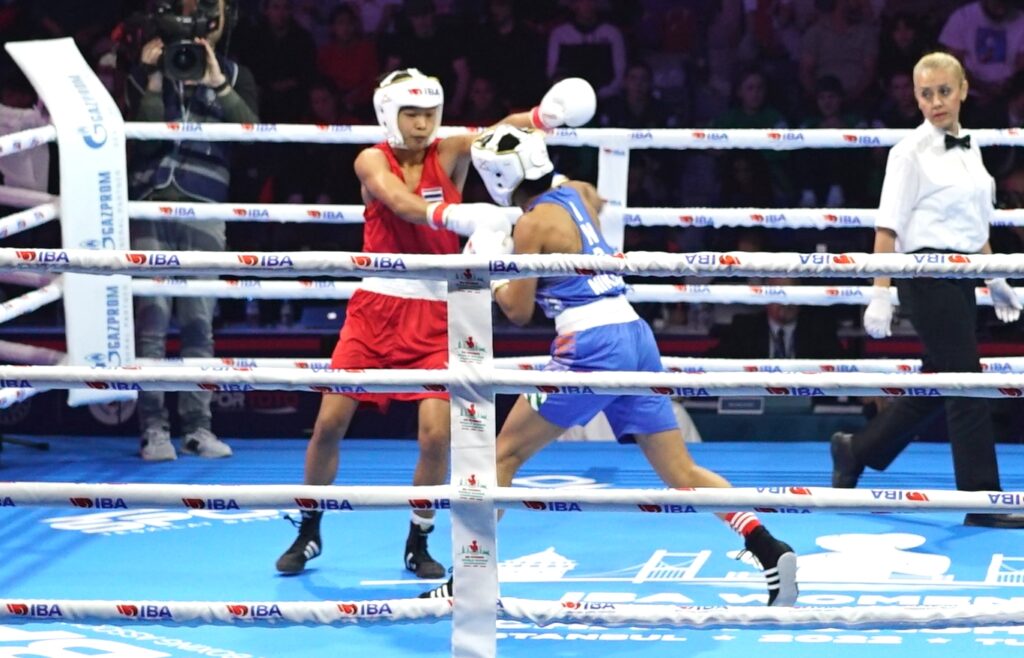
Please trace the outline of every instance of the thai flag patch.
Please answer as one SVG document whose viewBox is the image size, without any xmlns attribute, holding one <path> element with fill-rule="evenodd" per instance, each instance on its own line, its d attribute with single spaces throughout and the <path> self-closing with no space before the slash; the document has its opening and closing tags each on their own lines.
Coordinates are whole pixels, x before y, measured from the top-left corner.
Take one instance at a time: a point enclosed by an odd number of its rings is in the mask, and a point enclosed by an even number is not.
<svg viewBox="0 0 1024 658">
<path fill-rule="evenodd" d="M 423 199 L 429 202 L 439 202 L 444 200 L 443 188 L 439 187 L 421 188 L 421 195 Z"/>
</svg>

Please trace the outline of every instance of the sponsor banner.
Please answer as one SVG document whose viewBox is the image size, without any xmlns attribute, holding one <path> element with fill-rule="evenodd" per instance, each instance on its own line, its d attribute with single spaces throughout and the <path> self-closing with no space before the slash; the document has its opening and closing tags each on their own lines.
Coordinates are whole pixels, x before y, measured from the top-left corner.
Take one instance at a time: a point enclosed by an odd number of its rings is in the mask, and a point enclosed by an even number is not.
<svg viewBox="0 0 1024 658">
<path fill-rule="evenodd" d="M 435 620 L 448 616 L 450 608 L 446 602 L 438 600 L 401 599 L 393 600 L 368 600 L 349 603 L 322 602 L 216 601 L 212 602 L 72 600 L 32 600 L 0 599 L 0 619 L 13 619 L 21 622 L 31 619 L 51 621 L 77 620 L 81 621 L 108 620 L 119 622 L 134 621 L 216 624 L 256 623 L 271 624 L 330 624 L 334 623 L 365 624 L 418 620 Z M 162 656 L 167 654 L 144 653 L 118 654 L 53 653 L 33 652 L 19 655 L 46 656 L 96 655 L 113 656 Z M 7 628 L 0 626 L 0 631 L 6 634 Z"/>
<path fill-rule="evenodd" d="M 451 514 L 454 577 L 459 583 L 459 596 L 454 598 L 453 621 L 453 646 L 472 647 L 472 656 L 493 657 L 497 652 L 494 631 L 497 615 L 494 604 L 498 594 L 498 582 L 494 501 L 485 495 L 486 489 L 495 487 L 495 413 L 494 394 L 488 376 L 493 364 L 490 279 L 486 271 L 467 269 L 450 276 L 448 282 L 448 332 L 451 380 L 451 442 L 452 450 L 451 481 L 457 485 L 457 494 L 450 503 L 455 513 Z M 409 501 L 414 508 L 421 509 L 429 500 Z"/>
<path fill-rule="evenodd" d="M 599 193 L 606 202 L 601 212 L 600 221 L 602 234 L 616 254 L 624 250 L 624 233 L 627 222 L 624 210 L 627 203 L 628 172 L 629 166 L 629 149 L 600 148 L 599 153 L 599 165 L 597 187 Z M 638 131 L 640 138 L 634 137 L 631 141 L 648 142 L 650 131 Z"/>
<path fill-rule="evenodd" d="M 75 249 L 125 249 L 129 248 L 127 174 L 123 120 L 114 101 L 70 39 L 57 39 L 7 44 L 6 48 L 31 82 L 50 112 L 56 129 L 60 155 L 60 209 L 63 246 Z M 135 357 L 130 277 L 66 274 L 63 281 L 69 364 L 116 367 L 130 364 Z M 111 390 L 71 390 L 67 402 L 72 406 L 136 398 L 135 391 Z"/>
</svg>

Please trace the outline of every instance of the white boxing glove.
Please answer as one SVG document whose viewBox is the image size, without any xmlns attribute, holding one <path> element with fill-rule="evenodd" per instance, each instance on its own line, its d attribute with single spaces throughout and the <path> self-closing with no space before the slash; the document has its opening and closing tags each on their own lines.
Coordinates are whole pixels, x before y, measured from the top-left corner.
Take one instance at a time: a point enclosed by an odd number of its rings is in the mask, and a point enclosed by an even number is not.
<svg viewBox="0 0 1024 658">
<path fill-rule="evenodd" d="M 889 287 L 873 286 L 871 294 L 871 299 L 864 313 L 863 325 L 867 334 L 874 338 L 878 339 L 891 336 L 891 328 L 893 313 L 893 308 Z"/>
<path fill-rule="evenodd" d="M 511 233 L 510 211 L 499 206 L 485 203 L 458 203 L 436 202 L 428 205 L 426 211 L 426 218 L 430 226 L 435 229 L 447 229 L 464 236 L 469 236 L 478 228 L 488 228 L 492 231 L 497 232 Z"/>
<path fill-rule="evenodd" d="M 501 256 L 513 253 L 514 249 L 514 244 L 511 236 L 508 232 L 492 230 L 486 227 L 482 227 L 474 231 L 465 245 L 463 252 L 465 254 L 492 255 Z M 500 288 L 509 283 L 509 279 L 492 279 L 490 285 L 493 294 Z"/>
<path fill-rule="evenodd" d="M 463 251 L 464 254 L 488 255 L 507 255 L 513 253 L 513 240 L 507 232 L 491 230 L 487 227 L 481 227 L 474 231 L 467 242 Z"/>
<path fill-rule="evenodd" d="M 991 297 L 997 318 L 1005 323 L 1016 322 L 1020 316 L 1022 305 L 1013 288 L 1011 288 L 1004 278 L 985 279 Z"/>
<path fill-rule="evenodd" d="M 596 110 L 596 94 L 590 83 L 581 78 L 566 78 L 554 84 L 544 96 L 539 105 L 533 108 L 531 115 L 531 122 L 535 128 L 546 130 L 565 125 L 573 127 L 582 126 L 592 119 Z"/>
</svg>

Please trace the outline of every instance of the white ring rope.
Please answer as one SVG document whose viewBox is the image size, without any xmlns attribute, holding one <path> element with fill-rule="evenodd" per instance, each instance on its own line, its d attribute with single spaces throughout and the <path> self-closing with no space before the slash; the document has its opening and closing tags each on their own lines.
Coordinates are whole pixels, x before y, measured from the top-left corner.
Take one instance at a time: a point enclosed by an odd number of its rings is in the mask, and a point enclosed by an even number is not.
<svg viewBox="0 0 1024 658">
<path fill-rule="evenodd" d="M 64 362 L 68 355 L 57 350 L 4 340 L 0 340 L 0 362 L 5 362 L 32 365 L 56 365 Z"/>
<path fill-rule="evenodd" d="M 0 322 L 4 322 L 37 309 L 62 297 L 62 280 L 58 277 L 28 272 L 9 272 L 0 274 L 0 281 L 17 285 L 40 287 L 23 295 L 0 304 Z M 0 340 L 0 360 L 6 362 L 23 363 L 37 365 L 55 365 L 64 361 L 68 355 L 58 351 L 4 340 Z M 43 387 L 33 389 L 4 387 L 0 387 L 0 409 L 8 408 L 48 389 Z"/>
<path fill-rule="evenodd" d="M 36 190 L 5 185 L 0 185 L 0 205 L 4 205 L 22 208 L 27 208 L 57 201 L 58 197 L 49 193 Z"/>
<path fill-rule="evenodd" d="M 632 302 L 741 303 L 749 305 L 779 304 L 825 306 L 842 305 L 865 305 L 869 299 L 870 286 L 805 286 L 657 284 L 635 284 L 627 287 L 626 297 Z M 133 279 L 131 288 L 136 296 L 209 297 L 236 299 L 349 299 L 360 286 L 358 282 L 323 280 L 285 281 L 263 281 L 255 279 L 187 279 L 173 278 Z M 12 271 L 0 274 L 0 281 L 22 285 L 43 285 L 38 289 L 0 304 L 0 324 L 61 298 L 61 284 L 37 273 Z M 981 306 L 993 306 L 987 287 L 976 288 L 976 301 Z M 892 287 L 891 298 L 895 305 L 899 304 L 898 293 Z M 1015 288 L 1014 293 L 1024 302 L 1024 288 Z"/>
<path fill-rule="evenodd" d="M 63 284 L 62 280 L 56 280 L 40 288 L 30 291 L 19 296 L 0 303 L 0 324 L 36 310 L 61 298 L 63 294 Z"/>
<path fill-rule="evenodd" d="M 628 284 L 627 296 L 631 301 L 642 302 L 734 303 L 750 305 L 778 304 L 823 306 L 846 305 L 866 305 L 870 300 L 873 286 L 796 286 L 762 285 L 682 284 L 671 285 L 659 284 Z M 976 304 L 984 306 L 994 305 L 987 287 L 975 288 Z M 890 287 L 890 299 L 894 305 L 899 305 L 898 293 L 895 287 Z M 1024 288 L 1014 288 L 1015 294 L 1024 302 Z"/>
<path fill-rule="evenodd" d="M 670 372 L 589 372 L 498 369 L 470 369 L 462 375 L 492 383 L 494 393 L 540 392 L 585 395 L 662 395 L 673 397 L 751 396 L 811 397 L 828 395 L 911 396 L 926 397 L 957 396 L 1001 398 L 1024 398 L 1024 375 L 999 373 L 912 373 L 895 375 L 855 372 L 789 373 L 749 372 L 674 373 Z M 308 370 L 269 368 L 236 368 L 228 366 L 159 368 L 0 365 L 0 386 L 10 388 L 88 388 L 102 390 L 192 390 L 227 391 L 274 390 L 310 391 L 319 393 L 446 392 L 456 375 L 447 370 Z"/>
<path fill-rule="evenodd" d="M 185 601 L 137 601 L 0 599 L 0 620 L 6 623 L 36 620 L 57 621 L 109 621 L 174 624 L 178 626 L 224 624 L 257 625 L 270 624 L 276 626 L 297 624 L 310 625 L 376 625 L 399 622 L 435 622 L 451 616 L 451 604 L 443 599 L 414 599 L 341 601 L 330 602 L 318 601 L 258 601 L 189 602 Z"/>
<path fill-rule="evenodd" d="M 471 270 L 486 270 L 505 279 L 542 276 L 610 274 L 656 276 L 750 276 L 891 277 L 943 276 L 952 278 L 1013 277 L 1024 274 L 1024 254 L 914 254 L 706 252 L 671 254 L 660 252 L 630 252 L 620 257 L 559 254 L 547 255 L 530 254 L 491 258 L 474 255 L 441 255 L 338 252 L 251 252 L 133 251 L 66 249 L 4 249 L 0 249 L 0 270 L 24 270 L 40 272 L 75 272 L 91 274 L 125 273 L 135 275 L 197 275 L 226 274 L 273 277 L 386 275 L 399 278 L 442 279 Z"/>
<path fill-rule="evenodd" d="M 0 219 L 0 238 L 5 238 L 41 225 L 53 220 L 59 216 L 58 204 L 54 201 L 16 212 Z"/>
<path fill-rule="evenodd" d="M 448 485 L 424 486 L 337 486 L 283 485 L 93 484 L 47 482 L 0 482 L 0 499 L 16 506 L 58 506 L 85 509 L 136 509 L 157 507 L 163 509 L 316 509 L 325 510 L 388 509 L 448 509 L 452 488 Z M 976 507 L 980 502 L 970 500 Z"/>
<path fill-rule="evenodd" d="M 1024 603 L 953 606 L 866 606 L 779 608 L 727 606 L 694 607 L 659 604 L 612 603 L 591 604 L 574 601 L 547 601 L 502 597 L 498 601 L 500 618 L 533 622 L 540 626 L 561 622 L 595 627 L 582 632 L 611 640 L 627 640 L 625 633 L 599 633 L 601 626 L 667 627 L 700 630 L 731 628 L 796 629 L 829 628 L 854 629 L 899 628 L 960 628 L 1017 625 L 1024 621 Z M 400 622 L 436 622 L 451 616 L 451 603 L 445 599 L 404 599 L 382 600 L 281 602 L 226 601 L 210 602 L 123 600 L 0 599 L 0 619 L 5 623 L 34 621 L 131 622 L 187 625 L 376 625 Z"/>
<path fill-rule="evenodd" d="M 51 389 L 42 387 L 38 388 L 19 388 L 5 387 L 0 389 L 0 409 L 6 409 L 14 405 L 24 401 L 36 395 Z"/>
<path fill-rule="evenodd" d="M 589 146 L 630 149 L 686 149 L 690 150 L 739 149 L 795 150 L 805 148 L 869 148 L 892 145 L 913 131 L 908 129 L 727 129 L 719 130 L 693 129 L 557 128 L 548 133 L 546 140 L 556 146 Z M 207 141 L 332 143 L 339 144 L 366 144 L 384 141 L 384 130 L 377 126 L 269 124 L 181 123 L 126 122 L 125 133 L 129 139 L 160 140 L 193 139 Z M 1024 131 L 1018 128 L 971 130 L 972 137 L 981 146 L 1024 146 Z M 439 137 L 470 132 L 482 132 L 483 128 L 475 128 L 447 126 L 439 129 Z"/>
<path fill-rule="evenodd" d="M 874 226 L 877 209 L 818 208 L 717 208 L 701 207 L 685 208 L 627 207 L 622 209 L 623 221 L 628 226 L 666 226 L 678 228 L 696 227 L 753 227 L 777 229 L 805 229 L 870 228 Z M 128 212 L 132 219 L 145 220 L 279 222 L 358 224 L 364 221 L 362 205 L 290 204 L 159 202 L 129 201 Z M 1024 209 L 997 209 L 991 226 L 1024 226 Z M 514 221 L 521 213 L 515 210 L 508 210 L 509 221 Z"/>
<path fill-rule="evenodd" d="M 0 158 L 37 147 L 57 140 L 57 129 L 52 125 L 48 125 L 0 136 Z"/>
<path fill-rule="evenodd" d="M 37 288 L 45 286 L 58 278 L 58 276 L 43 272 L 13 271 L 0 271 L 0 282 L 15 285 Z"/>
<path fill-rule="evenodd" d="M 222 485 L 69 483 L 65 482 L 0 482 L 0 499 L 6 506 L 29 507 L 69 507 L 84 509 L 290 509 L 352 511 L 374 509 L 450 509 L 452 501 L 494 501 L 498 506 L 537 512 L 609 511 L 672 515 L 750 510 L 764 513 L 801 514 L 816 512 L 888 513 L 897 512 L 1024 512 L 1024 492 L 879 489 L 839 489 L 793 486 L 685 489 L 597 489 L 584 487 L 544 488 L 504 487 L 491 488 L 465 485 L 403 486 Z"/>
<path fill-rule="evenodd" d="M 769 285 L 627 284 L 626 296 L 632 302 L 738 303 L 752 305 L 781 304 L 822 306 L 845 305 L 866 305 L 871 298 L 871 286 L 785 286 Z M 134 279 L 132 283 L 133 294 L 141 296 L 204 297 L 265 299 L 349 299 L 360 284 L 356 282 L 325 280 L 281 281 L 263 281 L 255 279 L 185 279 L 173 278 Z M 987 287 L 976 288 L 976 300 L 979 305 L 992 306 L 992 300 Z M 891 298 L 895 305 L 899 304 L 898 294 L 895 288 L 890 288 Z M 1015 288 L 1014 293 L 1024 302 L 1024 288 Z"/>
<path fill-rule="evenodd" d="M 752 360 L 663 357 L 662 362 L 667 371 L 688 373 L 727 372 L 785 372 L 818 373 L 853 372 L 903 374 L 919 372 L 921 367 L 920 360 L 897 360 L 887 359 L 865 360 Z M 292 368 L 319 371 L 329 370 L 329 359 L 313 359 L 305 360 L 262 358 L 212 358 L 208 359 L 137 359 L 137 365 L 148 367 L 188 367 L 210 369 L 229 367 L 242 368 Z M 3 340 L 0 344 L 0 353 L 7 361 L 49 365 L 61 363 L 67 355 L 43 348 L 28 348 L 9 351 L 6 345 L 19 346 Z M 981 359 L 984 372 L 1024 374 L 1024 358 L 1017 357 Z M 0 410 L 54 387 L 41 385 L 36 388 L 0 387 Z M 495 368 L 540 370 L 548 360 L 548 356 L 495 359 Z M 1016 397 L 1015 388 L 1004 388 L 999 391 L 1007 397 Z M 888 387 L 896 395 L 903 391 L 902 387 Z M 893 379 L 894 385 L 903 382 Z"/>
<path fill-rule="evenodd" d="M 595 604 L 571 601 L 541 601 L 501 597 L 500 615 L 505 618 L 528 620 L 542 626 L 557 622 L 607 626 L 662 626 L 687 629 L 760 628 L 832 628 L 855 629 L 900 628 L 955 628 L 1020 624 L 1024 618 L 1024 606 L 1020 603 L 985 605 L 947 606 L 904 606 L 896 607 L 876 606 L 827 608 L 817 607 L 782 608 L 729 606 L 704 608 L 658 604 L 601 603 Z M 608 639 L 626 639 L 623 633 Z"/>
<path fill-rule="evenodd" d="M 878 214 L 877 209 L 835 208 L 719 208 L 703 207 L 681 208 L 659 208 L 655 207 L 633 208 L 623 208 L 623 220 L 626 226 L 666 226 L 675 228 L 702 227 L 750 227 L 774 229 L 828 229 L 873 228 Z M 1024 209 L 996 209 L 990 226 L 1024 226 Z"/>
<path fill-rule="evenodd" d="M 658 386 L 638 391 L 648 395 L 656 387 L 658 394 L 700 397 L 717 395 L 806 396 L 833 394 L 840 383 L 802 377 L 798 380 L 778 378 L 780 374 L 829 375 L 856 373 L 899 376 L 879 382 L 880 390 L 857 388 L 858 394 L 898 397 L 906 395 L 935 395 L 941 392 L 934 374 L 922 376 L 929 379 L 907 380 L 906 375 L 921 371 L 921 360 L 867 359 L 817 360 L 813 359 L 720 359 L 663 357 L 663 363 L 670 373 L 696 375 L 710 372 L 748 374 L 755 372 L 774 375 L 765 387 L 729 390 L 730 382 L 711 384 L 708 379 L 686 380 L 687 386 L 668 386 L 668 382 L 658 382 Z M 329 359 L 225 358 L 202 359 L 138 359 L 136 364 L 146 368 L 145 376 L 164 381 L 172 379 L 162 376 L 158 370 L 179 369 L 174 379 L 163 387 L 137 384 L 138 369 L 124 368 L 115 382 L 108 377 L 115 370 L 77 367 L 80 387 L 101 389 L 138 388 L 142 390 L 221 390 L 225 391 L 278 390 L 287 387 L 280 381 L 287 378 L 289 390 L 324 392 L 329 387 L 316 385 L 312 373 L 329 371 L 346 376 L 346 371 L 330 370 Z M 70 388 L 76 384 L 64 379 L 67 370 L 48 372 L 46 381 L 29 381 L 28 377 L 39 378 L 43 368 L 62 362 L 67 355 L 57 351 L 1 341 L 0 358 L 15 362 L 41 364 L 32 369 L 0 370 L 0 409 L 55 388 Z M 1024 358 L 1020 357 L 982 358 L 982 369 L 1002 376 L 1024 374 Z M 986 397 L 1021 397 L 1021 381 L 998 380 L 976 391 Z M 548 356 L 495 359 L 495 368 L 518 370 L 542 368 Z M 352 392 L 379 390 L 362 378 L 352 378 L 331 390 Z M 283 376 L 270 378 L 263 371 L 297 370 L 302 377 Z M 417 370 L 427 383 L 441 379 L 437 370 Z M 364 374 L 369 377 L 391 370 L 368 370 Z M 533 387 L 538 391 L 550 386 L 545 380 Z M 567 392 L 581 388 L 563 385 L 556 388 Z M 423 386 L 447 388 L 445 384 L 431 384 Z M 597 393 L 600 387 L 590 385 L 591 393 Z M 262 381 L 249 382 L 255 375 Z M 545 378 L 554 374 L 542 371 Z M 514 387 L 503 392 L 517 392 Z M 188 375 L 180 377 L 182 368 Z"/>
<path fill-rule="evenodd" d="M 696 374 L 714 372 L 763 372 L 818 373 L 853 372 L 903 374 L 920 372 L 922 362 L 918 359 L 738 359 L 662 356 L 662 364 L 665 371 Z M 136 359 L 135 365 L 146 367 L 176 367 L 185 366 L 203 368 L 231 367 L 240 368 L 291 368 L 318 371 L 330 369 L 330 359 L 255 358 L 241 357 L 209 358 Z M 995 357 L 980 359 L 983 372 L 1024 374 L 1024 357 Z M 493 362 L 495 369 L 542 370 L 550 360 L 550 356 L 494 358 Z M 38 348 L 41 361 L 31 360 L 31 357 L 17 358 L 5 357 L 4 341 L 0 341 L 0 358 L 20 363 L 38 365 L 56 365 L 64 355 L 59 352 Z"/>
<path fill-rule="evenodd" d="M 314 280 L 296 281 L 263 281 L 255 279 L 202 279 L 157 278 L 153 279 L 132 279 L 132 291 L 135 296 L 204 297 L 266 299 L 327 299 L 338 300 L 349 299 L 361 284 L 355 281 Z"/>
<path fill-rule="evenodd" d="M 204 221 L 281 222 L 302 223 L 359 224 L 364 222 L 363 205 L 287 204 L 252 204 L 164 202 L 128 201 L 128 212 L 131 219 L 148 220 Z M 511 221 L 520 213 L 508 212 Z"/>
</svg>

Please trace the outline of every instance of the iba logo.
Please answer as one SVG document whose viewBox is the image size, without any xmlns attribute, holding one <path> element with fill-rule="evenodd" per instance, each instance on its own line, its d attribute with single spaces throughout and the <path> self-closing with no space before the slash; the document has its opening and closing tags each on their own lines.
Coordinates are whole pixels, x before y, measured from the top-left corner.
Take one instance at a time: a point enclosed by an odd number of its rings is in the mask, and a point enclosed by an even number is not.
<svg viewBox="0 0 1024 658">
<path fill-rule="evenodd" d="M 89 508 L 104 509 L 127 509 L 127 505 L 123 498 L 98 498 L 74 497 L 69 499 L 73 507 L 91 509 Z"/>
<path fill-rule="evenodd" d="M 321 499 L 295 498 L 296 506 L 303 510 L 352 510 L 353 508 L 350 502 L 345 499 Z"/>
<path fill-rule="evenodd" d="M 6 607 L 9 613 L 16 616 L 33 617 L 63 617 L 60 607 L 56 604 L 18 603 L 8 603 Z"/>
<path fill-rule="evenodd" d="M 116 608 L 119 614 L 124 617 L 143 619 L 173 619 L 173 616 L 168 606 L 148 604 L 139 605 L 131 604 L 118 604 Z"/>
<path fill-rule="evenodd" d="M 192 509 L 235 510 L 239 509 L 238 503 L 233 499 L 209 499 L 183 498 L 182 501 L 185 507 Z"/>
<path fill-rule="evenodd" d="M 282 614 L 277 604 L 254 604 L 250 605 L 238 604 L 226 604 L 227 611 L 234 617 L 239 618 L 266 619 L 264 618 L 281 618 Z"/>
<path fill-rule="evenodd" d="M 450 501 L 447 499 L 409 499 L 409 504 L 411 508 L 420 510 L 441 509 L 450 509 Z"/>
</svg>

